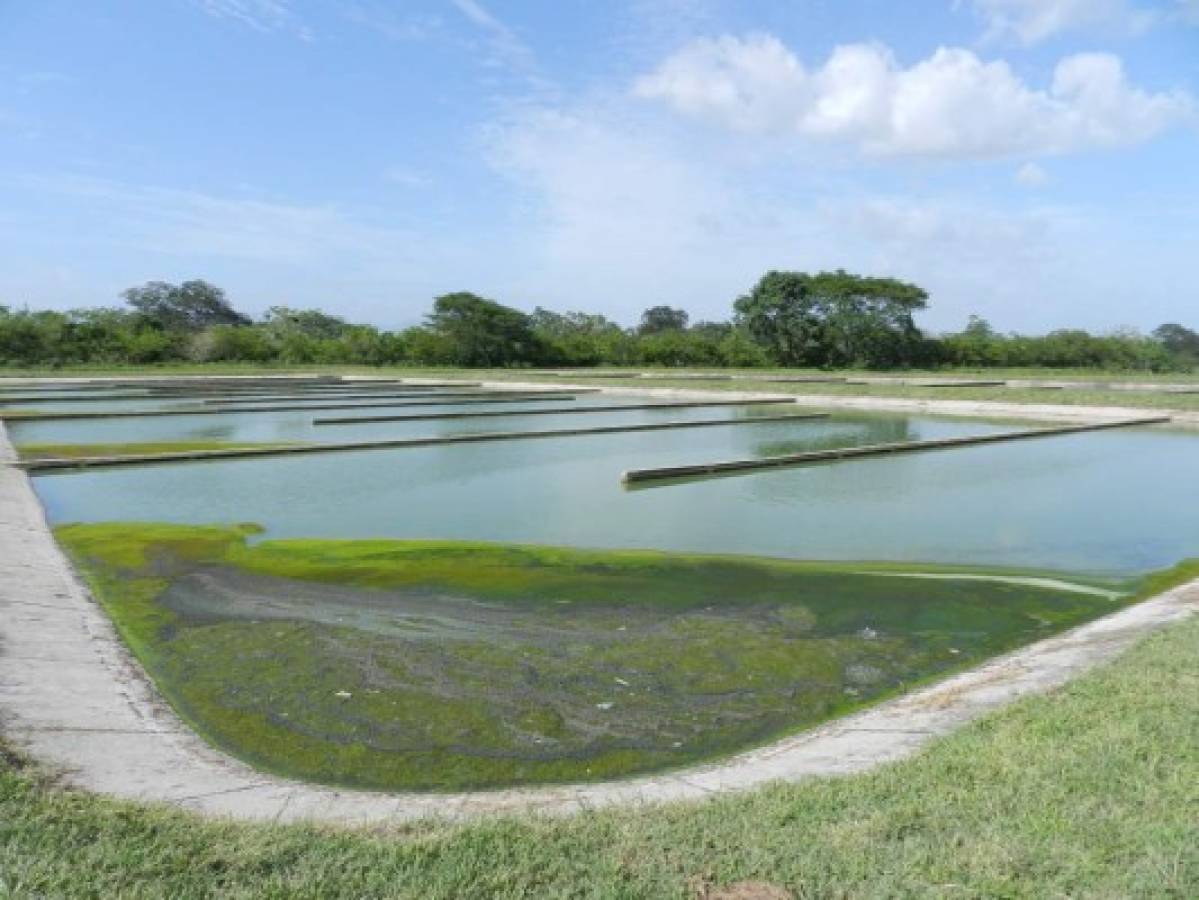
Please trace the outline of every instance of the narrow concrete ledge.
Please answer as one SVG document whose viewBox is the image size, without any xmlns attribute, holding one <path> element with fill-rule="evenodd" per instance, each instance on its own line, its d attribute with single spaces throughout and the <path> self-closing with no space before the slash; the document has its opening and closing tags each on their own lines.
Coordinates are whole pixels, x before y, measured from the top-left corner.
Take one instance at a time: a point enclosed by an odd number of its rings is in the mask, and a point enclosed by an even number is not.
<svg viewBox="0 0 1199 900">
<path fill-rule="evenodd" d="M 616 412 L 747 406 L 757 406 L 769 404 L 786 404 L 791 402 L 789 398 L 779 397 L 774 399 L 754 399 L 667 401 L 648 403 L 606 404 L 581 407 L 521 410 L 483 411 L 410 414 L 400 415 L 344 416 L 313 419 L 313 426 L 409 421 L 414 421 L 548 415 L 596 414 Z"/>
<path fill-rule="evenodd" d="M 182 417 L 206 415 L 250 414 L 286 411 L 318 411 L 325 410 L 441 406 L 461 406 L 485 404 L 552 402 L 574 400 L 577 394 L 599 392 L 598 388 L 585 388 L 568 391 L 496 391 L 485 396 L 477 395 L 460 398 L 431 399 L 424 395 L 414 400 L 337 402 L 280 404 L 265 406 L 209 406 L 175 407 L 166 409 L 77 411 L 68 412 L 8 411 L 0 409 L 0 419 L 14 422 L 29 421 L 39 422 L 73 420 Z"/>
<path fill-rule="evenodd" d="M 826 462 L 845 461 L 865 458 L 1042 438 L 1129 427 L 1168 424 L 1170 420 L 1167 415 L 1127 420 L 1059 426 L 1027 430 L 928 440 L 853 446 L 835 449 L 688 465 L 629 470 L 623 473 L 622 480 L 626 485 L 663 483 L 698 477 L 723 474 L 742 474 Z"/>
<path fill-rule="evenodd" d="M 121 467 L 192 462 L 247 459 L 305 454 L 411 449 L 441 446 L 541 439 L 567 438 L 655 431 L 770 424 L 804 423 L 827 417 L 828 413 L 791 413 L 782 415 L 765 415 L 735 419 L 679 420 L 665 422 L 533 431 L 482 432 L 456 435 L 369 441 L 316 443 L 230 449 L 183 451 L 137 455 L 34 459 L 13 464 L 30 472 L 44 473 L 87 468 Z"/>
<path fill-rule="evenodd" d="M 993 400 L 950 400 L 814 394 L 787 394 L 786 398 L 800 406 L 830 410 L 838 409 L 881 412 L 926 414 L 955 417 L 1023 419 L 1051 422 L 1099 422 L 1159 414 L 1171 417 L 1171 427 L 1187 429 L 1199 428 L 1199 412 L 1185 409 L 1028 403 Z M 598 389 L 604 394 L 615 396 L 649 396 L 673 399 L 759 398 L 780 396 L 752 390 L 724 391 L 704 390 L 700 388 L 658 388 L 639 383 L 635 386 L 604 386 Z M 511 389 L 533 389 L 545 382 L 483 382 L 486 387 L 505 385 Z M 554 382 L 567 389 L 580 389 L 595 385 Z M 1055 390 L 1059 385 L 1027 385 Z M 779 382 L 817 380 L 778 378 Z"/>
</svg>

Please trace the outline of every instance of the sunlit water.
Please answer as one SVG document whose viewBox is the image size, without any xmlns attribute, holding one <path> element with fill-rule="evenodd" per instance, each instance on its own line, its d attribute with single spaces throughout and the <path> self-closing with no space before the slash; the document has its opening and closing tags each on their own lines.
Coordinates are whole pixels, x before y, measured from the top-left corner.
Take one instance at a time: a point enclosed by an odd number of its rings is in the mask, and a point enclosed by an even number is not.
<svg viewBox="0 0 1199 900">
<path fill-rule="evenodd" d="M 40 476 L 34 481 L 52 522 L 126 520 L 193 523 L 258 522 L 270 537 L 377 537 L 463 539 L 599 547 L 649 548 L 823 559 L 876 559 L 1046 567 L 1069 570 L 1128 572 L 1163 567 L 1199 553 L 1199 437 L 1155 428 L 1111 431 L 858 460 L 630 490 L 619 482 L 623 470 L 795 452 L 810 449 L 983 433 L 1028 426 L 1021 423 L 837 413 L 827 420 L 313 455 L 88 471 Z M 313 427 L 311 412 L 13 424 L 14 442 L 182 440 L 370 440 L 477 431 L 552 429 L 650 421 L 723 418 L 805 411 L 787 406 L 740 411 L 722 408 Z M 586 397 L 579 404 L 635 402 L 631 399 Z"/>
<path fill-rule="evenodd" d="M 302 442 L 372 441 L 406 437 L 517 430 L 547 430 L 661 422 L 803 414 L 807 411 L 790 404 L 652 409 L 555 415 L 550 410 L 644 403 L 638 398 L 620 398 L 579 395 L 575 401 L 566 401 L 439 403 L 403 407 L 395 404 L 411 401 L 337 401 L 333 410 L 308 408 L 268 412 L 231 412 L 218 415 L 184 415 L 14 422 L 10 425 L 14 440 L 20 443 L 94 443 L 156 441 Z M 430 418 L 419 421 L 313 425 L 315 418 L 422 416 L 464 412 L 472 413 L 495 412 L 503 415 L 468 418 Z M 520 412 L 530 410 L 538 414 L 521 417 Z"/>
</svg>

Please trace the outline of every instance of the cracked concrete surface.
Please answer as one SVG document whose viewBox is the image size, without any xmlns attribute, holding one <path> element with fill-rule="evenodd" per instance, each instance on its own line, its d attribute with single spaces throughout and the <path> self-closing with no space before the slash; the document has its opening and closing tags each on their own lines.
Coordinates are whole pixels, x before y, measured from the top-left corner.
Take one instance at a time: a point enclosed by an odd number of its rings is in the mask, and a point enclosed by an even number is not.
<svg viewBox="0 0 1199 900">
<path fill-rule="evenodd" d="M 772 781 L 855 773 L 912 754 L 930 740 L 1025 695 L 1048 690 L 1113 657 L 1146 634 L 1199 611 L 1199 580 L 1058 636 L 995 659 L 978 668 L 820 727 L 712 764 L 616 782 L 450 794 L 376 793 L 325 788 L 263 774 L 204 743 L 163 701 L 74 573 L 53 538 L 27 475 L 13 465 L 16 456 L 0 422 L 0 722 L 9 739 L 80 788 L 127 799 L 165 803 L 207 814 L 254 820 L 353 823 L 397 822 L 425 817 L 458 819 L 526 811 L 562 814 L 614 804 L 697 799 L 718 792 L 748 789 Z"/>
</svg>

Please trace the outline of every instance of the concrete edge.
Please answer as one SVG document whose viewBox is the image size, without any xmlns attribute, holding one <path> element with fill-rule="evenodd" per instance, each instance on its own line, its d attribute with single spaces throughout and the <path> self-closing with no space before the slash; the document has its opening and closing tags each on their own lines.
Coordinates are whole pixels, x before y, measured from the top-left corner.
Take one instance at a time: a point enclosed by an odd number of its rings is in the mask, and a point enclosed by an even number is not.
<svg viewBox="0 0 1199 900">
<path fill-rule="evenodd" d="M 919 413 L 943 416 L 984 417 L 1052 421 L 1106 421 L 1158 415 L 1171 417 L 1170 427 L 1199 428 L 1199 412 L 1166 408 L 1013 403 L 1001 401 L 985 401 L 845 396 L 780 392 L 713 391 L 696 388 L 653 388 L 641 383 L 635 386 L 601 386 L 602 393 L 617 395 L 648 395 L 664 398 L 710 398 L 719 397 L 744 398 L 785 397 L 802 406 L 819 408 L 904 413 Z M 510 385 L 515 389 L 526 389 L 540 382 L 484 382 L 484 386 Z M 561 387 L 577 389 L 592 386 L 585 383 L 553 382 Z"/>
</svg>

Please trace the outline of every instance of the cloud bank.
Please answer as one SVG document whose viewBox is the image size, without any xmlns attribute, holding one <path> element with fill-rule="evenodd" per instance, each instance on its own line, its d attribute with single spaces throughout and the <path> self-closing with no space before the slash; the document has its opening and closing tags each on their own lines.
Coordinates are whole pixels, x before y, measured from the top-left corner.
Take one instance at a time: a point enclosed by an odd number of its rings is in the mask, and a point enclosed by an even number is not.
<svg viewBox="0 0 1199 900">
<path fill-rule="evenodd" d="M 1059 154 L 1142 143 L 1181 123 L 1195 120 L 1196 103 L 1183 91 L 1153 93 L 1130 84 L 1119 57 L 1106 53 L 1081 53 L 1065 57 L 1056 65 L 1049 86 L 1038 89 L 1024 82 L 1005 61 L 985 61 L 968 49 L 943 47 L 906 69 L 885 46 L 871 42 L 838 46 L 822 66 L 811 70 L 775 36 L 759 34 L 698 39 L 665 59 L 655 70 L 637 79 L 632 92 L 640 99 L 662 103 L 680 114 L 741 133 L 791 135 L 808 141 L 849 144 L 867 156 L 970 160 Z"/>
</svg>

